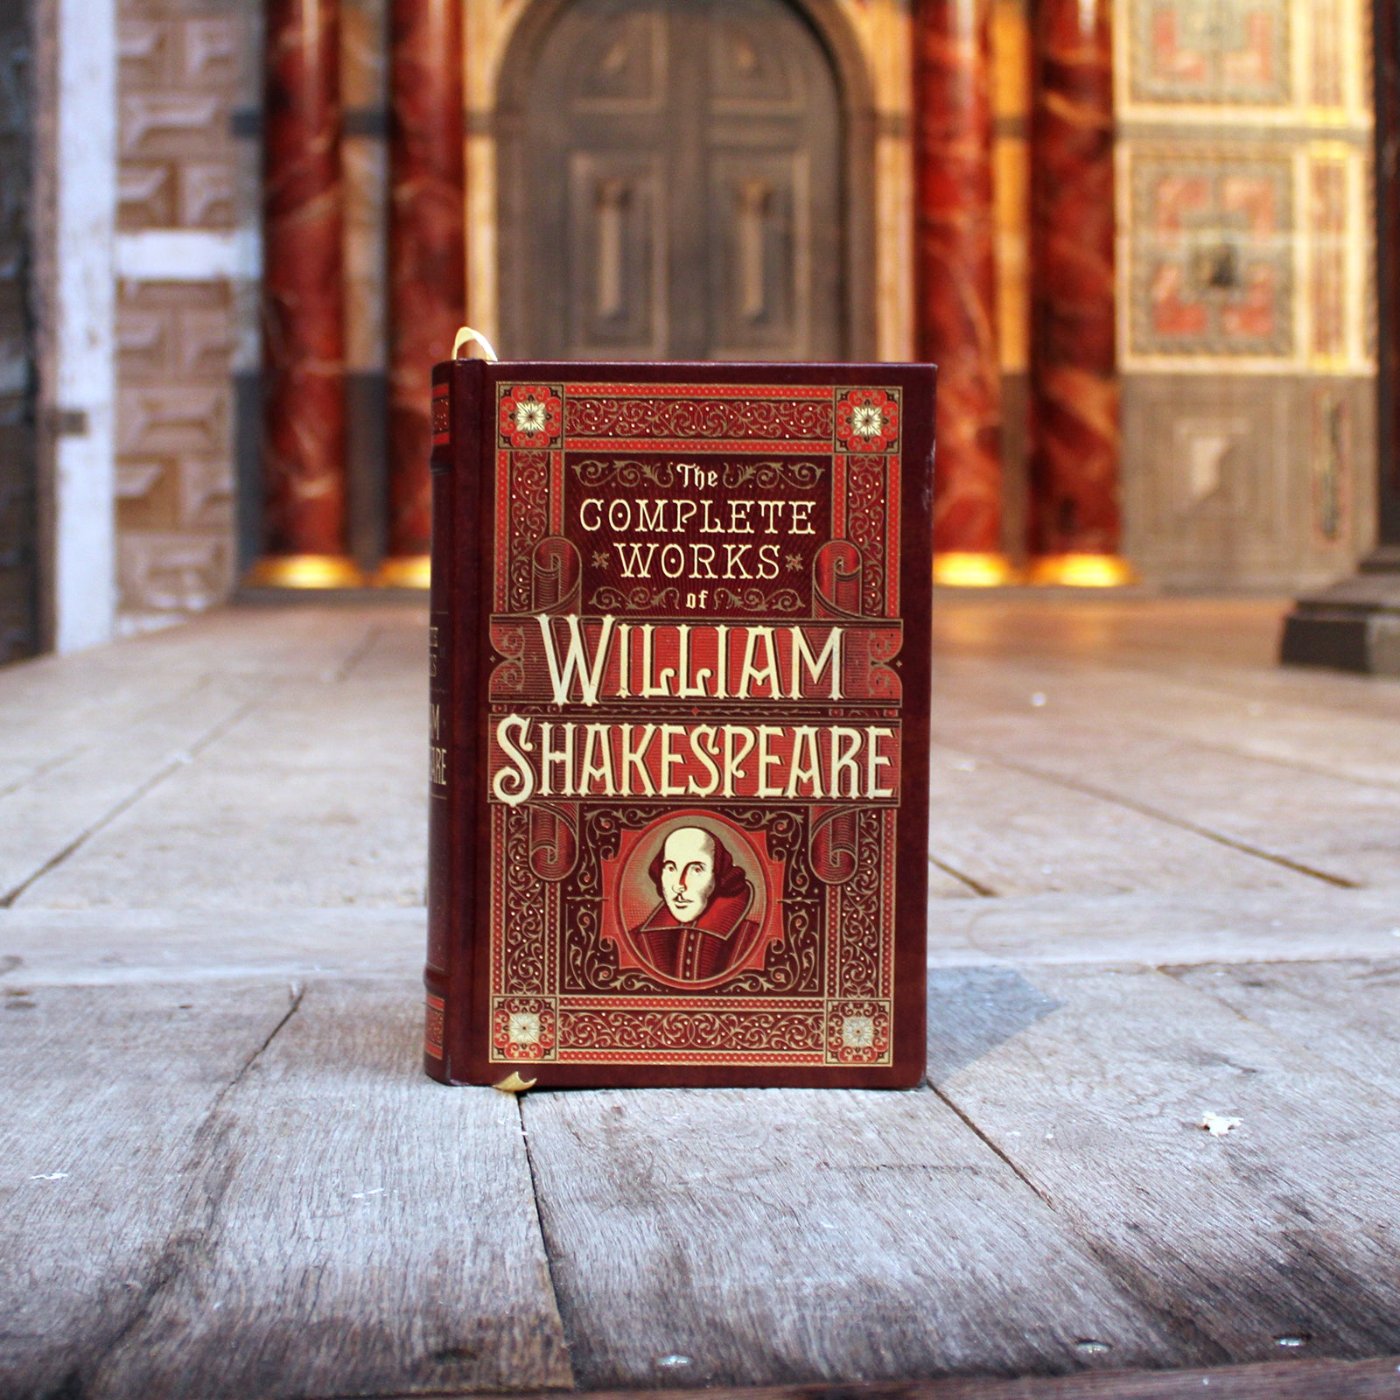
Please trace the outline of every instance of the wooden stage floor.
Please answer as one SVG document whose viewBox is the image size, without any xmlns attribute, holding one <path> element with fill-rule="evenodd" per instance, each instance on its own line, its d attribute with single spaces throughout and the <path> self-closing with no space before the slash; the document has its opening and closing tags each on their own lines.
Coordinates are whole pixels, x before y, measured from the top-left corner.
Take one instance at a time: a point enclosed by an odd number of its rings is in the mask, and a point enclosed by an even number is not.
<svg viewBox="0 0 1400 1400">
<path fill-rule="evenodd" d="M 407 606 L 232 609 L 166 633 L 0 672 L 0 1396 L 376 1395 L 806 1386 L 902 1397 L 1396 1395 L 1400 1374 L 1400 684 L 1274 666 L 1281 602 L 1004 597 L 937 600 L 928 1082 L 916 1092 L 646 1091 L 507 1095 L 433 1085 L 419 1071 L 425 824 L 425 615 Z M 1221 1136 L 1200 1127 L 1207 1114 L 1239 1122 Z"/>
</svg>

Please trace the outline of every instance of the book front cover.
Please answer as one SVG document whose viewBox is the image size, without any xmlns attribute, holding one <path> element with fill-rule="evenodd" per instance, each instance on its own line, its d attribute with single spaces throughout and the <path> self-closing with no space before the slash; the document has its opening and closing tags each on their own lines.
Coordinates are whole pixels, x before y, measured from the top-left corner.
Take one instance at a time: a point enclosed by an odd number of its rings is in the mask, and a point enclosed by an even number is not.
<svg viewBox="0 0 1400 1400">
<path fill-rule="evenodd" d="M 475 962 L 490 1075 L 563 1083 L 607 1082 L 603 1067 L 657 1066 L 664 1081 L 702 1082 L 725 1070 L 735 1082 L 912 1082 L 922 1065 L 927 703 L 927 498 L 932 371 L 855 383 L 536 382 L 502 374 L 489 409 L 494 455 L 484 761 L 486 945 Z M 903 500 L 909 390 L 928 394 L 913 503 Z"/>
</svg>

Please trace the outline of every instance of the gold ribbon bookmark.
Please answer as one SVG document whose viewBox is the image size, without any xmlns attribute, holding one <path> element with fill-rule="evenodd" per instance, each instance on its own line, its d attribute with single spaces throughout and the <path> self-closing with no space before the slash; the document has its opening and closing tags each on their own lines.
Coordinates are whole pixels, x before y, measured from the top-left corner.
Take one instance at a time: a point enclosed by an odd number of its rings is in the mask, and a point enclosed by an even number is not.
<svg viewBox="0 0 1400 1400">
<path fill-rule="evenodd" d="M 490 362 L 497 362 L 499 357 L 488 338 L 478 331 L 468 326 L 463 326 L 457 330 L 454 340 L 452 356 L 454 360 L 464 358 L 461 352 L 465 346 L 475 343 L 483 352 L 480 357 Z"/>
</svg>

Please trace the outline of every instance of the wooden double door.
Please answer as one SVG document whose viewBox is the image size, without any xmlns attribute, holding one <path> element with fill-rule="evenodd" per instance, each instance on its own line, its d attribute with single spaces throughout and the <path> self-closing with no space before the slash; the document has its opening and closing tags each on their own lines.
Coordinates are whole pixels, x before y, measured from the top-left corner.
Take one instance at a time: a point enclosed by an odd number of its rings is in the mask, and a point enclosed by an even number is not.
<svg viewBox="0 0 1400 1400">
<path fill-rule="evenodd" d="M 515 193 L 503 207 L 502 324 L 511 355 L 573 359 L 837 359 L 846 356 L 841 117 L 834 70 L 823 46 L 796 9 L 780 0 L 575 0 L 562 10 L 541 41 L 528 83 L 521 137 L 503 157 L 512 164 L 502 177 Z"/>
</svg>

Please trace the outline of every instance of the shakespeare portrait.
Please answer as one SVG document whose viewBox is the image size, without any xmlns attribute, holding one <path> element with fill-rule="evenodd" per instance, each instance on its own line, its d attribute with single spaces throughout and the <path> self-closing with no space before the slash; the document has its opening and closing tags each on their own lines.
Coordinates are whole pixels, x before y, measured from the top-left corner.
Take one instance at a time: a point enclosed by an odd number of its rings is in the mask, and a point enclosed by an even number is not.
<svg viewBox="0 0 1400 1400">
<path fill-rule="evenodd" d="M 712 830 L 698 824 L 673 827 L 657 845 L 646 870 L 658 900 L 648 915 L 627 932 L 638 954 L 649 967 L 671 981 L 703 984 L 741 966 L 753 951 L 762 929 L 755 916 L 755 890 L 744 868 L 737 863 L 725 841 Z"/>
</svg>

